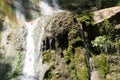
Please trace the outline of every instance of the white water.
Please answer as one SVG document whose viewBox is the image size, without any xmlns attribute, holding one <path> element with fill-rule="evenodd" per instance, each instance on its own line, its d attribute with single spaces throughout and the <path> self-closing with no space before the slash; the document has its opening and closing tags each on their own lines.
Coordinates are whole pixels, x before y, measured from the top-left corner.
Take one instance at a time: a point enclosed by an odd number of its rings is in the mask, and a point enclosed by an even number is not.
<svg viewBox="0 0 120 80">
<path fill-rule="evenodd" d="M 34 80 L 35 75 L 34 68 L 35 56 L 34 58 L 35 47 L 33 37 L 33 31 L 35 27 L 30 23 L 27 23 L 27 27 L 26 25 L 28 34 L 26 38 L 27 45 L 26 43 L 26 49 L 25 60 L 24 64 L 25 62 L 23 70 L 23 74 L 24 76 L 22 80 Z"/>
<path fill-rule="evenodd" d="M 53 7 L 49 5 L 47 0 L 41 0 L 39 3 L 40 10 L 42 15 L 52 15 L 52 14 L 63 10 L 60 10 L 60 8 L 57 3 L 56 0 L 52 0 L 52 3 Z"/>
<path fill-rule="evenodd" d="M 42 79 L 44 75 L 45 67 L 42 63 L 42 58 L 41 54 L 42 50 L 42 41 L 45 31 L 44 33 L 45 29 L 44 31 L 46 25 L 45 24 L 47 19 L 39 17 L 37 19 L 30 22 L 26 22 L 25 15 L 24 16 L 24 11 L 25 11 L 22 5 L 22 1 L 20 0 L 14 0 L 14 4 L 16 8 L 16 17 L 18 22 L 20 26 L 22 26 L 26 27 L 27 31 L 26 42 L 26 48 L 25 57 L 23 63 L 23 69 L 22 73 L 23 75 L 21 76 L 21 80 L 42 80 Z M 58 3 L 54 0 L 52 1 L 53 7 L 50 6 L 47 2 L 47 0 L 40 0 L 39 3 L 40 10 L 42 15 L 52 15 L 54 13 L 59 11 L 59 6 L 55 3 Z M 40 29 L 38 33 L 36 35 L 35 30 L 37 27 L 41 27 L 38 29 Z M 39 62 L 38 63 L 36 62 L 37 58 L 39 58 Z M 35 40 L 38 40 L 34 37 L 39 37 L 38 41 Z M 36 69 L 35 63 L 37 63 L 37 67 Z M 50 42 L 50 47 L 51 45 L 51 40 Z M 37 44 L 34 43 L 37 42 Z M 40 24 L 41 22 L 41 26 Z M 40 36 L 37 36 L 38 35 Z"/>
<path fill-rule="evenodd" d="M 42 15 L 52 15 L 54 10 L 53 8 L 49 6 L 45 0 L 44 1 L 40 1 L 39 3 L 40 9 Z"/>
</svg>

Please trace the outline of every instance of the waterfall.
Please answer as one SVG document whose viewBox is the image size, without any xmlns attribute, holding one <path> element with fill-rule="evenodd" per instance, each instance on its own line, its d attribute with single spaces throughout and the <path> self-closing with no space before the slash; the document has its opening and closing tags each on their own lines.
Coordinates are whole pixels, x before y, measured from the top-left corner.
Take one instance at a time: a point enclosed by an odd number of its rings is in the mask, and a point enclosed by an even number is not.
<svg viewBox="0 0 120 80">
<path fill-rule="evenodd" d="M 28 22 L 26 21 L 25 16 L 25 11 L 22 4 L 22 0 L 14 0 L 14 5 L 16 8 L 16 17 L 18 22 L 20 26 L 25 27 L 27 31 L 26 42 L 26 47 L 25 51 L 26 49 L 24 56 L 25 57 L 23 61 L 23 68 L 22 73 L 21 80 L 42 80 L 44 75 L 46 66 L 42 63 L 42 42 L 43 44 L 42 40 L 45 33 L 45 26 L 47 25 L 47 21 L 49 17 L 45 17 L 44 15 L 49 16 L 56 12 L 59 12 L 59 8 L 60 9 L 55 0 L 52 0 L 52 3 L 53 7 L 49 5 L 47 0 L 40 0 L 38 4 L 40 8 L 40 11 L 42 15 L 36 19 L 32 21 Z M 51 47 L 52 40 L 50 40 L 50 45 Z M 38 31 L 35 31 L 36 30 Z"/>
<path fill-rule="evenodd" d="M 29 23 L 27 25 L 27 30 L 28 34 L 26 38 L 26 43 L 27 41 L 26 48 L 26 52 L 25 57 L 26 55 L 25 60 L 25 64 L 24 65 L 23 72 L 24 78 L 21 80 L 33 80 L 35 75 L 34 68 L 34 63 L 35 61 L 34 56 L 35 48 L 33 38 L 33 31 L 35 27 L 31 25 L 33 24 Z"/>
<path fill-rule="evenodd" d="M 58 5 L 56 0 L 52 0 L 52 3 L 53 7 L 48 4 L 49 3 L 48 0 L 41 0 L 39 3 L 40 10 L 42 15 L 52 15 L 52 14 L 63 10 L 60 10 L 60 7 Z"/>
<path fill-rule="evenodd" d="M 52 15 L 54 10 L 53 9 L 53 8 L 49 6 L 49 3 L 48 5 L 46 0 L 42 1 L 39 2 L 39 3 L 41 14 L 46 15 Z"/>
</svg>

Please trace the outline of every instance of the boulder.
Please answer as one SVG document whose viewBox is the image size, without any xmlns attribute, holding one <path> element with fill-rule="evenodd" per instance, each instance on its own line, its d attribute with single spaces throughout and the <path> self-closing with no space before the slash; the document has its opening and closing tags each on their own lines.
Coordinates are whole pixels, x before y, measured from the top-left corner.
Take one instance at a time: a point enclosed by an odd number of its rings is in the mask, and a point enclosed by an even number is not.
<svg viewBox="0 0 120 80">
<path fill-rule="evenodd" d="M 94 15 L 93 16 L 94 24 L 96 24 L 100 23 L 106 19 L 110 19 L 111 18 L 119 13 L 120 13 L 120 6 L 116 6 L 114 7 L 106 8 L 101 10 L 95 11 L 93 13 Z"/>
</svg>

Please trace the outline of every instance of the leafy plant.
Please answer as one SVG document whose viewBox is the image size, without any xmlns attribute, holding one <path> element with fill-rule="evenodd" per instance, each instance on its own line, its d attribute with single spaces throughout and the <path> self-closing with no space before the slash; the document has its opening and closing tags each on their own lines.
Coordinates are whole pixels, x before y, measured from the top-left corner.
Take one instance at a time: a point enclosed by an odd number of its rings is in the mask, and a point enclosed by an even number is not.
<svg viewBox="0 0 120 80">
<path fill-rule="evenodd" d="M 106 36 L 99 36 L 94 39 L 96 40 L 91 41 L 93 47 L 96 48 L 97 48 L 97 50 L 103 51 L 104 49 L 106 38 Z"/>
</svg>

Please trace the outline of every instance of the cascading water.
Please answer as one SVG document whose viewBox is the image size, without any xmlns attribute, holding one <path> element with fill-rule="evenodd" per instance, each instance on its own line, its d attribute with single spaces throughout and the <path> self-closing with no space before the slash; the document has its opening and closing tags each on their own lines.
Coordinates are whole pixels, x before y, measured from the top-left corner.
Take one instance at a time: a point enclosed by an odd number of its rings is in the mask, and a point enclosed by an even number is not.
<svg viewBox="0 0 120 80">
<path fill-rule="evenodd" d="M 52 15 L 52 14 L 63 10 L 60 10 L 60 7 L 58 5 L 56 0 L 52 0 L 52 3 L 53 7 L 52 7 L 47 3 L 50 3 L 46 0 L 41 0 L 39 3 L 40 10 L 42 15 Z"/>
<path fill-rule="evenodd" d="M 26 55 L 25 60 L 25 62 L 23 70 L 23 74 L 24 76 L 22 80 L 34 80 L 35 73 L 34 70 L 34 61 L 35 63 L 34 55 L 35 49 L 33 37 L 33 31 L 35 27 L 30 23 L 28 23 L 27 26 L 27 30 L 28 34 L 26 38 L 26 43 L 27 41 L 26 48 L 26 52 L 25 57 Z"/>
<path fill-rule="evenodd" d="M 44 15 L 49 15 L 49 16 L 53 14 L 54 13 L 59 11 L 59 6 L 55 3 L 58 3 L 54 0 L 52 0 L 52 3 L 53 7 L 52 7 L 48 4 L 47 0 L 40 0 L 39 3 L 40 11 L 42 15 L 36 19 L 30 22 L 26 22 L 24 14 L 24 10 L 25 11 L 23 7 L 22 6 L 22 0 L 14 0 L 14 4 L 16 8 L 16 14 L 17 20 L 20 26 L 24 26 L 27 30 L 26 43 L 26 48 L 25 57 L 23 63 L 23 69 L 22 73 L 21 80 L 42 80 L 44 75 L 45 69 L 44 71 L 45 65 L 42 64 L 42 58 L 41 54 L 42 50 L 42 41 L 45 31 L 45 29 L 44 31 L 46 25 L 47 19 L 49 17 L 44 17 Z M 38 30 L 36 34 L 35 29 L 37 29 Z M 51 39 L 50 42 L 52 41 Z M 51 44 L 50 45 L 51 47 Z"/>
<path fill-rule="evenodd" d="M 53 9 L 53 8 L 48 5 L 46 0 L 43 1 L 43 0 L 39 2 L 39 4 L 40 10 L 42 15 L 52 15 L 54 10 Z"/>
<path fill-rule="evenodd" d="M 25 56 L 24 65 L 22 73 L 23 74 L 22 79 L 23 80 L 34 80 L 35 75 L 34 68 L 34 64 L 35 60 L 34 57 L 35 59 L 34 55 L 35 49 L 33 37 L 33 31 L 35 27 L 36 26 L 31 25 L 33 24 L 31 23 L 26 22 L 24 15 L 24 8 L 22 6 L 22 1 L 20 0 L 15 0 L 14 3 L 14 4 L 16 8 L 16 14 L 17 20 L 20 26 L 25 26 L 27 29 L 28 34 L 27 32 L 26 43 L 26 51 Z"/>
</svg>

